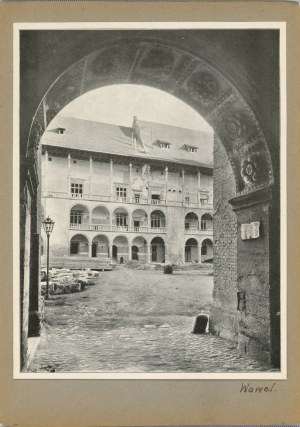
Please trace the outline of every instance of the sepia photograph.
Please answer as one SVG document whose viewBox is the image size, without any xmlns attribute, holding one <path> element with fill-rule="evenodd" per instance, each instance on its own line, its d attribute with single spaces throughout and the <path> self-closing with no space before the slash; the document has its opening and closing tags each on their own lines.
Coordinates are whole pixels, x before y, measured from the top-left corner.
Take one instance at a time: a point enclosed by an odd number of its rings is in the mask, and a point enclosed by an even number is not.
<svg viewBox="0 0 300 427">
<path fill-rule="evenodd" d="M 27 379 L 112 379 L 286 379 L 286 197 L 285 24 L 279 22 L 235 23 L 124 23 L 39 23 L 14 23 L 14 378 Z"/>
</svg>

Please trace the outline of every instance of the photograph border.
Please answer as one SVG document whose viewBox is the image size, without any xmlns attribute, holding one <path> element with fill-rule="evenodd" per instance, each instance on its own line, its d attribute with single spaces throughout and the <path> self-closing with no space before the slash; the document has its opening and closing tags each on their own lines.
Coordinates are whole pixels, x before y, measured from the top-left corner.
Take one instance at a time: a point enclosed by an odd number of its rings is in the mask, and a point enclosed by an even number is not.
<svg viewBox="0 0 300 427">
<path fill-rule="evenodd" d="M 13 379 L 152 379 L 197 380 L 201 379 L 214 380 L 282 380 L 287 378 L 287 186 L 286 153 L 287 135 L 286 98 L 286 22 L 215 22 L 116 22 L 88 23 L 79 22 L 49 23 L 14 23 L 14 85 L 13 96 L 14 104 L 13 149 L 13 199 L 14 203 L 13 214 L 13 238 L 14 242 L 13 253 L 13 305 L 14 317 L 13 321 L 14 337 L 14 365 Z M 20 372 L 20 313 L 19 306 L 20 296 L 19 283 L 20 279 L 19 252 L 19 112 L 19 98 L 20 85 L 19 62 L 19 30 L 47 30 L 127 30 L 187 29 L 278 29 L 280 33 L 280 162 L 280 249 L 281 267 L 280 271 L 281 337 L 281 372 L 233 373 L 126 373 L 32 373 Z"/>
</svg>

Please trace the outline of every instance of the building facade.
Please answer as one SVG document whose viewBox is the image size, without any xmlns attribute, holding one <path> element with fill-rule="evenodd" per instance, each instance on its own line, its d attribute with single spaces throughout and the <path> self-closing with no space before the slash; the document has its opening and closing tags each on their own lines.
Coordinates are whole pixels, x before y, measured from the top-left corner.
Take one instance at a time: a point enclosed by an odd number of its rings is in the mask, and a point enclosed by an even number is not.
<svg viewBox="0 0 300 427">
<path fill-rule="evenodd" d="M 212 153 L 213 139 L 212 135 L 187 129 L 147 122 L 139 122 L 135 116 L 132 128 L 62 117 L 56 118 L 45 133 L 42 140 L 42 202 L 45 215 L 49 215 L 56 222 L 51 238 L 50 252 L 53 265 L 59 265 L 61 259 L 93 259 L 95 268 L 99 259 L 108 259 L 115 264 L 135 260 L 144 262 L 163 263 L 207 262 L 213 259 L 213 178 Z"/>
</svg>

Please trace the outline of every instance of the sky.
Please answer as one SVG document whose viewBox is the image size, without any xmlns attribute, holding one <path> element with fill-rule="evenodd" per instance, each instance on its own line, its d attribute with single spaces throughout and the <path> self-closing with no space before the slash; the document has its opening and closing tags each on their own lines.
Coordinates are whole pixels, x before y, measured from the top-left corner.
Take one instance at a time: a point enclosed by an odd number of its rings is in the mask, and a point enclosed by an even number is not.
<svg viewBox="0 0 300 427">
<path fill-rule="evenodd" d="M 135 115 L 141 120 L 149 121 L 198 130 L 213 133 L 212 129 L 202 117 L 193 109 L 177 98 L 163 91 L 146 86 L 138 85 L 112 85 L 91 91 L 79 97 L 65 107 L 60 114 L 65 116 L 126 126 L 131 126 Z"/>
</svg>

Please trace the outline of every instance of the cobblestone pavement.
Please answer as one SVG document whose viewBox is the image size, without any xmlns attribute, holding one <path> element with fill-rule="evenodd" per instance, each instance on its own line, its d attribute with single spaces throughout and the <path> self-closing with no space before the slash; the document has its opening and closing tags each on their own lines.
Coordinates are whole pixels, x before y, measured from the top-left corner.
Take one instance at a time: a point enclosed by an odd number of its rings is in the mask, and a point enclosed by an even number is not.
<svg viewBox="0 0 300 427">
<path fill-rule="evenodd" d="M 208 312 L 212 298 L 213 277 L 208 275 L 192 272 L 182 272 L 164 276 L 160 271 L 133 271 L 120 266 L 111 272 L 103 272 L 96 285 L 80 293 L 53 297 L 49 304 L 45 309 L 45 326 L 37 352 L 29 368 L 30 372 L 248 372 L 267 371 L 268 367 L 247 357 L 238 355 L 234 343 L 209 334 L 201 335 L 192 334 L 195 317 L 200 312 Z"/>
</svg>

